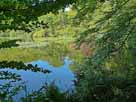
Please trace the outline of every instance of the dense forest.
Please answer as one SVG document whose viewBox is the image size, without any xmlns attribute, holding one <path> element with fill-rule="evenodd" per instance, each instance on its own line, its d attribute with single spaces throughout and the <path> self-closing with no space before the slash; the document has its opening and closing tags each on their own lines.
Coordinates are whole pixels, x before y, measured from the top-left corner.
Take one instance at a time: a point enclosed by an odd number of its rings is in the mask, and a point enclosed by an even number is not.
<svg viewBox="0 0 136 102">
<path fill-rule="evenodd" d="M 136 100 L 136 0 L 0 0 L 0 102 L 135 102 Z M 61 90 L 55 83 L 55 79 L 51 84 L 45 83 L 40 89 L 29 92 L 21 76 L 17 71 L 30 71 L 38 74 L 41 73 L 44 75 L 52 73 L 50 69 L 41 68 L 38 64 L 28 63 L 39 59 L 46 61 L 57 68 L 64 64 L 67 66 L 69 59 L 73 62 L 69 67 L 74 75 L 74 80 L 72 79 L 74 86 L 71 90 Z M 15 100 L 15 96 L 23 91 L 25 92 L 25 96 L 20 96 L 19 100 Z"/>
</svg>

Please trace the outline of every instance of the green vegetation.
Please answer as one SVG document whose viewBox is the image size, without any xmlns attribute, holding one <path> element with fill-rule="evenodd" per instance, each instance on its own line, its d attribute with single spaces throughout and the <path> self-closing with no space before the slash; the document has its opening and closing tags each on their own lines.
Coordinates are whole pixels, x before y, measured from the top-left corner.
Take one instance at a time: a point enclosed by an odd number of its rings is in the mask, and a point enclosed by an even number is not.
<svg viewBox="0 0 136 102">
<path fill-rule="evenodd" d="M 23 48 L 28 45 L 23 46 L 20 42 L 16 43 L 21 45 L 17 48 L 6 48 L 16 45 L 15 43 L 11 41 L 1 42 L 0 57 L 0 61 L 4 60 L 2 59 L 13 61 L 21 61 L 26 62 L 31 61 L 38 58 L 47 60 L 54 65 L 57 66 L 61 65 L 64 62 L 61 62 L 64 57 L 68 56 L 75 61 L 76 64 L 73 67 L 77 77 L 77 81 L 75 81 L 75 90 L 71 93 L 67 92 L 61 93 L 55 85 L 47 86 L 43 87 L 42 90 L 37 91 L 23 98 L 23 102 L 136 102 L 136 65 L 135 61 L 136 57 L 136 1 L 134 0 L 64 0 L 49 1 L 43 0 L 44 1 L 34 0 L 29 1 L 25 0 L 21 1 L 17 0 L 8 0 L 5 2 L 2 0 L 0 3 L 1 15 L 1 32 L 3 37 L 6 36 L 17 35 L 25 43 L 26 40 L 25 35 L 28 34 L 29 41 L 32 41 L 38 43 L 45 42 L 46 46 L 42 46 L 42 48 L 33 47 L 29 48 Z M 1 102 L 6 102 L 6 96 L 3 97 Z M 65 7 L 69 7 L 70 11 L 65 11 Z M 6 34 L 8 29 L 11 34 Z M 24 33 L 18 34 L 18 32 L 26 32 Z M 13 14 L 8 11 L 14 11 Z M 1 91 L 0 89 L 0 95 L 3 95 Z M 84 56 L 79 53 L 83 52 Z M 12 42 L 12 45 L 7 43 Z M 17 31 L 10 30 L 12 29 L 17 30 Z M 7 102 L 13 102 L 9 100 L 8 100 Z M 14 34 L 10 32 L 15 32 Z M 10 63 L 4 62 L 6 64 Z M 19 69 L 23 69 L 22 67 Z M 0 75 L 2 75 L 2 71 Z"/>
<path fill-rule="evenodd" d="M 64 57 L 68 56 L 72 59 L 77 61 L 81 59 L 77 59 L 80 57 L 81 58 L 82 56 L 80 51 L 79 50 L 75 50 L 70 48 L 66 45 L 57 43 L 51 43 L 50 41 L 50 44 L 44 47 L 45 46 L 41 47 L 37 47 L 21 48 L 23 47 L 17 48 L 16 47 L 12 48 L 0 49 L 0 61 L 6 60 L 7 61 L 21 61 L 26 63 L 29 62 L 39 59 L 37 60 L 45 60 L 49 62 L 51 64 L 57 67 L 63 65 L 63 61 Z M 76 55 L 77 53 L 78 55 L 78 56 Z"/>
</svg>

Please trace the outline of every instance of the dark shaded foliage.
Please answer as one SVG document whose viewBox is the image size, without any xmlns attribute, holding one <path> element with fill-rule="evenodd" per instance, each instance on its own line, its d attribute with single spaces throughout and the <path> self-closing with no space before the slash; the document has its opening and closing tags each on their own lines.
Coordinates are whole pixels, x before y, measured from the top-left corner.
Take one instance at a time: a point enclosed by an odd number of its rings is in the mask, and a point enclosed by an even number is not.
<svg viewBox="0 0 136 102">
<path fill-rule="evenodd" d="M 83 23 L 88 27 L 78 36 L 77 43 L 80 45 L 85 42 L 88 43 L 93 43 L 95 47 L 95 51 L 93 56 L 89 56 L 85 59 L 83 64 L 79 66 L 79 79 L 76 87 L 75 92 L 70 95 L 67 93 L 63 93 L 58 90 L 55 86 L 51 86 L 43 88 L 43 89 L 25 97 L 23 100 L 25 102 L 81 102 L 135 102 L 136 100 L 136 76 L 135 78 L 136 72 L 135 66 L 136 50 L 135 52 L 136 46 L 136 20 L 135 22 L 136 16 L 136 9 L 135 0 L 84 0 L 78 0 L 74 6 L 77 10 L 78 14 L 76 20 L 76 24 L 82 25 Z M 56 12 L 60 8 L 64 7 L 76 1 L 72 0 L 66 1 L 61 0 L 42 2 L 37 1 L 33 2 L 24 3 L 23 9 L 20 2 L 18 7 L 12 4 L 7 7 L 11 8 L 5 8 L 5 4 L 2 8 L 6 17 L 13 17 L 13 21 L 10 26 L 6 25 L 5 29 L 9 28 L 16 29 L 21 29 L 21 27 L 25 30 L 25 24 L 31 20 L 36 20 L 37 17 L 46 13 L 49 11 Z M 25 65 L 21 62 L 9 62 L 3 61 L 0 65 L 4 68 L 10 67 L 12 68 L 36 71 L 43 71 L 37 67 L 30 65 L 32 64 Z M 96 20 L 93 14 L 99 11 L 96 10 L 103 11 L 99 14 L 100 18 Z M 103 10 L 108 3 L 111 8 L 110 10 L 104 11 Z M 90 21 L 94 21 L 92 26 Z M 24 24 L 21 22 L 23 21 L 26 23 Z M 18 16 L 12 16 L 16 14 Z M 11 15 L 11 11 L 13 11 Z M 4 72 L 0 72 L 3 74 Z M 15 76 L 13 73 L 13 77 Z M 4 73 L 7 74 L 8 72 Z M 19 24 L 16 23 L 19 22 Z"/>
<path fill-rule="evenodd" d="M 2 61 L 1 63 L 0 61 L 0 68 L 2 69 L 7 68 L 21 70 L 26 70 L 24 71 L 29 70 L 30 70 L 34 72 L 41 72 L 46 73 L 50 73 L 50 71 L 45 69 L 40 68 L 36 65 L 34 66 L 31 64 L 24 64 L 23 62 L 9 61 L 11 62 L 6 61 Z"/>
<path fill-rule="evenodd" d="M 9 29 L 13 29 L 17 30 L 15 29 L 30 31 L 30 29 L 28 29 L 26 23 L 27 25 L 29 21 L 37 21 L 37 17 L 38 17 L 52 11 L 53 12 L 57 12 L 59 9 L 64 8 L 70 4 L 71 4 L 76 1 L 74 0 L 44 0 L 40 1 L 42 0 L 20 0 L 22 1 L 18 0 L 1 0 L 0 3 L 0 26 L 1 24 L 0 29 L 3 30 Z M 4 22 L 6 23 L 3 23 Z"/>
<path fill-rule="evenodd" d="M 20 45 L 15 42 L 19 41 L 21 40 L 16 39 L 18 40 L 11 40 L 3 42 L 0 44 L 0 49 L 3 48 L 7 48 L 16 47 Z"/>
</svg>

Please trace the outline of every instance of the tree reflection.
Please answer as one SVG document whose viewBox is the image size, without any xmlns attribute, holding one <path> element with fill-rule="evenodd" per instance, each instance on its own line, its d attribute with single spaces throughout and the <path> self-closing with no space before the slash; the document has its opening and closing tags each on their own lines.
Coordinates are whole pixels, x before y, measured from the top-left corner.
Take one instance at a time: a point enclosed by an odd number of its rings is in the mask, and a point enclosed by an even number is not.
<svg viewBox="0 0 136 102">
<path fill-rule="evenodd" d="M 36 65 L 34 66 L 31 64 L 26 64 L 21 61 L 20 62 L 14 61 L 1 61 L 0 64 L 0 81 L 7 80 L 7 82 L 1 83 L 0 84 L 0 102 L 2 101 L 3 102 L 8 101 L 12 102 L 12 100 L 13 102 L 12 97 L 17 94 L 17 92 L 23 89 L 24 83 L 22 83 L 22 81 L 21 76 L 16 73 L 14 73 L 9 71 L 3 70 L 8 68 L 12 69 L 21 70 L 29 70 L 33 72 L 39 72 L 46 73 L 50 73 L 51 71 L 44 69 L 41 68 Z M 9 48 L 19 46 L 16 42 L 20 40 L 10 40 L 8 41 L 2 42 L 0 45 L 0 49 L 3 48 Z M 16 82 L 19 82 L 20 84 L 15 85 Z"/>
</svg>

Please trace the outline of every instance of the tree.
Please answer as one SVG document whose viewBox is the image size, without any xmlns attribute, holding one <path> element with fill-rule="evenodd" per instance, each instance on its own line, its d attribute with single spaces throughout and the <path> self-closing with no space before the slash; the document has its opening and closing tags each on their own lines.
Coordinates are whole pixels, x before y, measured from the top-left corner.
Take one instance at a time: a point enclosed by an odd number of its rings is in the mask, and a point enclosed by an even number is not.
<svg viewBox="0 0 136 102">
<path fill-rule="evenodd" d="M 85 62 L 81 68 L 83 73 L 83 78 L 81 78 L 81 80 L 79 84 L 79 91 L 83 86 L 84 88 L 82 91 L 78 96 L 82 96 L 83 97 L 81 101 L 82 102 L 87 102 L 91 101 L 98 102 L 117 102 L 121 100 L 123 102 L 133 102 L 135 99 L 136 93 L 135 95 L 136 90 L 135 75 L 135 66 L 134 62 L 133 62 L 136 56 L 135 55 L 135 48 L 136 46 L 134 42 L 136 41 L 136 21 L 135 23 L 136 15 L 136 5 L 135 7 L 136 2 L 133 0 L 117 0 L 100 2 L 93 0 L 91 0 L 95 2 L 93 6 L 95 8 L 93 9 L 88 9 L 90 4 L 91 5 L 89 1 L 87 2 L 83 2 L 81 6 L 84 6 L 78 10 L 82 12 L 78 14 L 80 18 L 80 14 L 86 15 L 85 16 L 85 18 L 83 22 L 88 22 L 86 25 L 88 26 L 86 30 L 82 32 L 77 40 L 78 43 L 81 44 L 84 42 L 90 43 L 92 44 L 93 43 L 95 47 L 94 54 L 94 55 L 87 58 Z M 89 10 L 85 13 L 86 9 Z M 89 5 L 87 6 L 84 8 L 85 5 Z M 81 18 L 78 19 L 82 19 L 82 16 Z M 130 44 L 131 41 L 131 46 Z"/>
<path fill-rule="evenodd" d="M 46 27 L 46 23 L 43 24 L 43 22 L 38 22 L 38 17 L 45 14 L 49 12 L 56 12 L 61 8 L 63 8 L 76 1 L 74 0 L 36 0 L 0 0 L 0 30 L 4 30 L 3 31 L 8 29 L 19 30 L 31 31 L 31 25 L 28 23 L 31 21 L 33 25 L 36 25 L 36 28 L 39 24 L 44 25 L 45 28 Z M 0 101 L 12 101 L 11 97 L 16 94 L 17 91 L 20 91 L 17 89 L 20 89 L 20 85 L 19 87 L 12 86 L 12 82 L 19 81 L 21 80 L 19 75 L 18 75 L 15 73 L 10 72 L 6 71 L 0 71 L 0 79 L 3 80 L 10 80 L 10 82 L 5 84 L 6 85 L 0 85 Z M 36 72 L 50 73 L 50 71 L 39 68 L 30 64 L 26 65 L 22 62 L 18 62 L 12 61 L 10 62 L 6 61 L 2 61 L 1 63 L 0 61 L 0 66 L 2 69 L 10 67 L 11 68 L 21 70 L 21 69 L 26 70 L 30 70 Z M 0 48 L 6 48 L 16 46 L 18 46 L 18 44 L 16 44 L 16 40 L 13 40 L 9 41 L 3 42 L 0 44 Z"/>
<path fill-rule="evenodd" d="M 22 1 L 18 0 L 1 0 L 0 3 L 0 22 L 1 20 L 0 25 L 1 25 L 0 28 L 1 30 L 10 29 L 16 29 L 29 31 L 31 29 L 27 29 L 27 25 L 26 25 L 29 21 L 33 21 L 37 20 L 37 16 L 38 17 L 45 14 L 49 12 L 57 12 L 57 10 L 61 9 L 59 8 L 64 8 L 70 4 L 76 1 L 74 0 L 44 0 L 40 1 L 42 0 L 20 0 Z M 37 22 L 36 23 L 37 25 Z"/>
<path fill-rule="evenodd" d="M 55 12 L 59 9 L 67 6 L 68 5 L 73 3 L 73 9 L 76 9 L 78 13 L 73 23 L 75 23 L 76 27 L 83 27 L 83 30 L 79 30 L 80 33 L 77 39 L 77 43 L 79 46 L 84 43 L 90 44 L 93 49 L 93 55 L 89 56 L 84 59 L 84 63 L 81 65 L 79 65 L 79 82 L 76 88 L 77 89 L 74 95 L 75 96 L 74 100 L 81 102 L 91 102 L 89 101 L 96 102 L 134 102 L 136 95 L 136 76 L 135 78 L 136 70 L 136 66 L 135 62 L 136 54 L 136 43 L 135 45 L 136 39 L 136 0 L 55 0 L 57 1 L 51 0 L 46 1 L 34 0 L 29 1 L 27 0 L 21 1 L 17 0 L 7 1 L 2 0 L 0 4 L 1 12 L 1 24 L 2 30 L 7 28 L 14 29 L 25 29 L 30 25 L 27 25 L 29 21 L 33 22 L 35 26 L 42 22 L 37 22 L 37 17 L 45 14 L 50 11 Z M 53 19 L 50 19 L 50 26 L 55 29 L 54 24 Z M 19 65 L 23 65 L 21 62 Z M 63 24 L 66 22 L 62 22 Z M 31 68 L 33 68 L 30 64 Z M 8 62 L 3 62 L 6 63 Z"/>
</svg>

